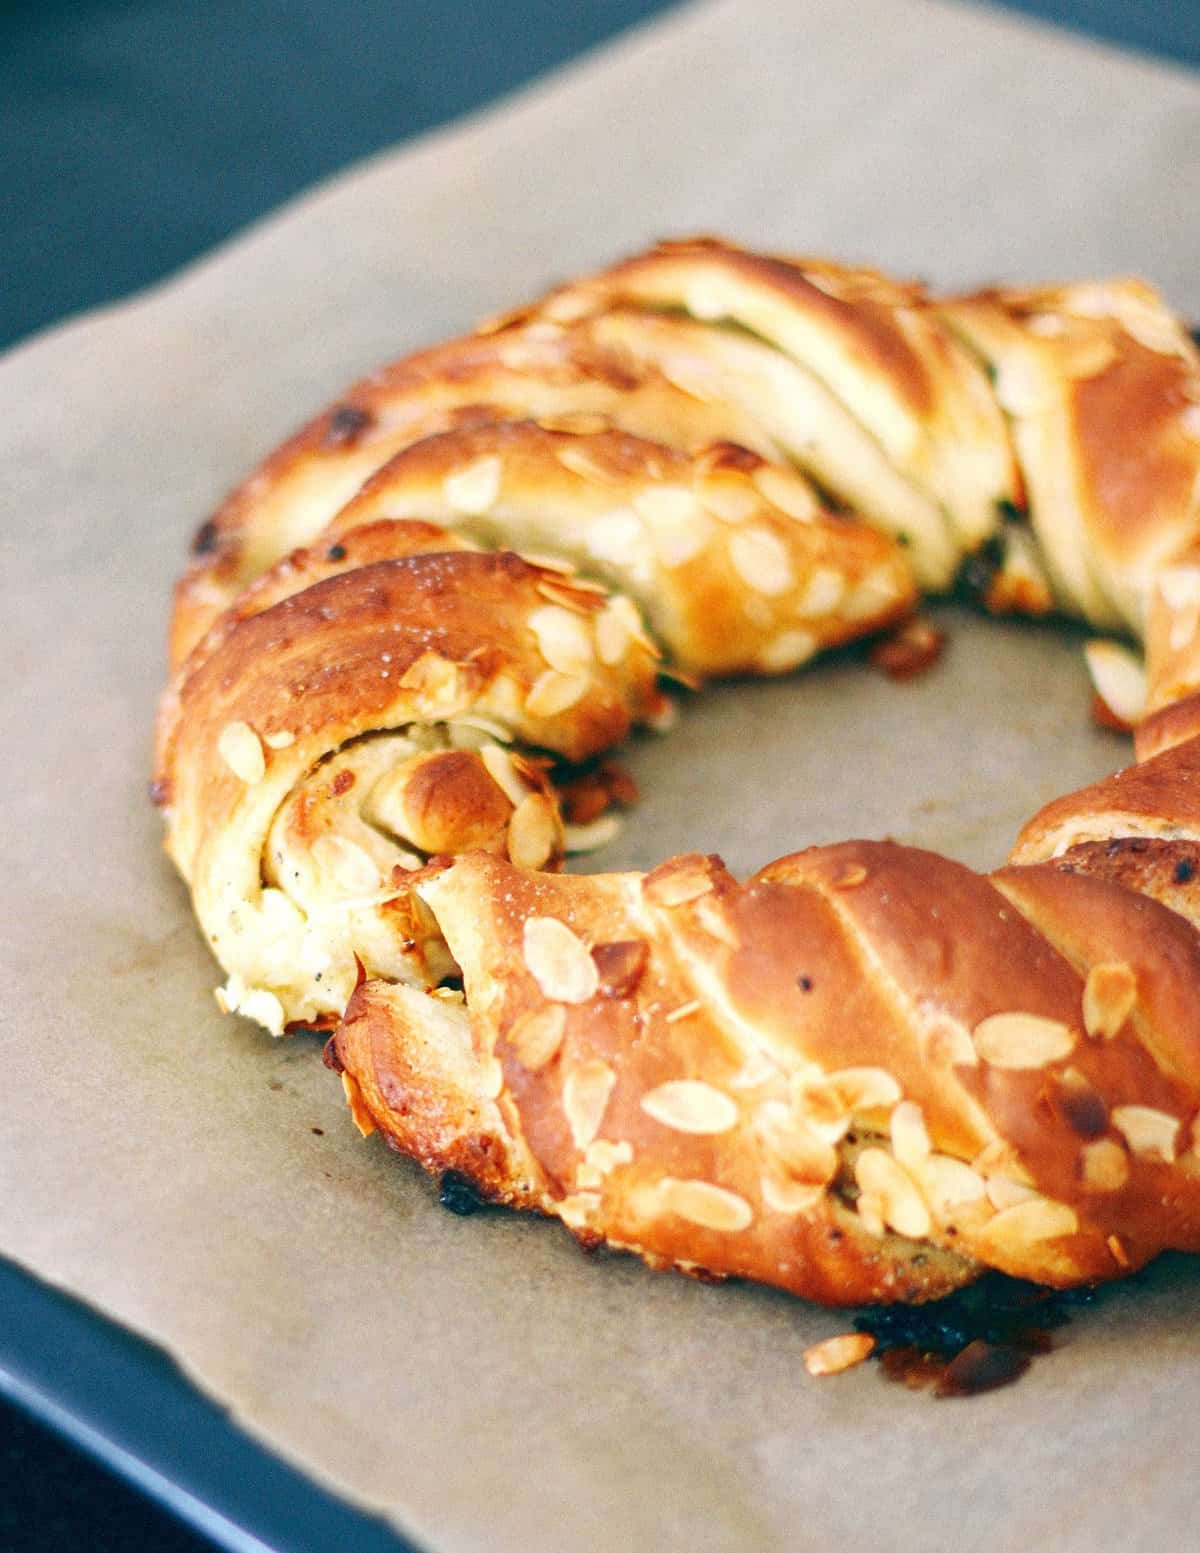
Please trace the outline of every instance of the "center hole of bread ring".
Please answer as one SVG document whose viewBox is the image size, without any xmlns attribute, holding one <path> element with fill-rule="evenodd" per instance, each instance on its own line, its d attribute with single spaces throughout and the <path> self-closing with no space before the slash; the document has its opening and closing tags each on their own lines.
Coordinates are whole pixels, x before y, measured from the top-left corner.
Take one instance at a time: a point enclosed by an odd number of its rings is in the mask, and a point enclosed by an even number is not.
<svg viewBox="0 0 1200 1553">
<path fill-rule="evenodd" d="M 939 662 L 917 678 L 897 684 L 869 666 L 861 649 L 848 651 L 781 679 L 714 684 L 686 700 L 670 738 L 640 737 L 622 756 L 638 780 L 643 799 L 614 845 L 570 864 L 590 871 L 652 866 L 661 857 L 695 850 L 700 835 L 704 849 L 719 852 L 735 875 L 746 875 L 781 852 L 853 836 L 894 839 L 935 849 L 978 869 L 1000 864 L 1028 816 L 1057 795 L 1105 776 L 1133 756 L 1128 740 L 1096 727 L 1089 718 L 1091 687 L 1080 647 L 1087 634 L 1067 625 L 986 619 L 958 607 L 942 606 L 922 611 L 946 632 L 947 648 Z"/>
</svg>

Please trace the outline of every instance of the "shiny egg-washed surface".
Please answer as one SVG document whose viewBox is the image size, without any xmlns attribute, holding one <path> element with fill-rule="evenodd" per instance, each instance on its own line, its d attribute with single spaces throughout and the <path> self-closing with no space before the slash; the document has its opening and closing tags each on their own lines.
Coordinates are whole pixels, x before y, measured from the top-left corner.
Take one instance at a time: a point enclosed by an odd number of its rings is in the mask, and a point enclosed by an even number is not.
<svg viewBox="0 0 1200 1553">
<path fill-rule="evenodd" d="M 931 1298 L 994 1269 L 1058 1286 L 1122 1275 L 1167 1248 L 1200 1249 L 1200 1017 L 1192 1010 L 1200 960 L 1192 892 L 1199 832 L 1200 362 L 1188 336 L 1144 283 L 1112 281 L 942 299 L 875 273 L 695 241 L 663 245 L 360 382 L 262 465 L 199 530 L 172 621 L 173 680 L 160 713 L 156 791 L 201 923 L 227 975 L 220 1001 L 272 1029 L 324 1025 L 356 1120 L 437 1171 L 453 1169 L 491 1198 L 557 1215 L 582 1239 L 632 1249 L 656 1265 L 760 1279 L 829 1303 Z M 564 853 L 604 838 L 563 824 L 563 784 L 637 725 L 668 725 L 662 670 L 692 678 L 789 671 L 828 647 L 903 620 L 921 592 L 945 591 L 966 567 L 988 608 L 1071 615 L 1146 644 L 1136 767 L 1051 805 L 1026 826 L 1007 868 L 986 877 L 916 848 L 857 841 L 782 858 L 742 885 L 701 852 L 641 874 L 559 876 Z"/>
</svg>

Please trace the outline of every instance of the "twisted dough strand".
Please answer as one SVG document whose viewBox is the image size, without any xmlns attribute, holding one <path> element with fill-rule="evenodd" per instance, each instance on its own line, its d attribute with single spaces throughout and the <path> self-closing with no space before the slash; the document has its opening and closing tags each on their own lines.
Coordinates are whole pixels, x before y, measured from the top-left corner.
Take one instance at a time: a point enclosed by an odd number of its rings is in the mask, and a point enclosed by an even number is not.
<svg viewBox="0 0 1200 1553">
<path fill-rule="evenodd" d="M 1148 287 L 1127 281 L 938 299 L 870 272 L 757 255 L 701 239 L 657 249 L 367 379 L 269 459 L 200 531 L 171 627 L 174 677 L 160 712 L 156 791 L 168 814 L 168 844 L 227 977 L 222 1001 L 272 1028 L 337 1024 L 328 1059 L 341 1069 L 355 1118 L 435 1170 L 461 1170 L 489 1197 L 557 1215 L 581 1238 L 634 1249 L 656 1265 L 757 1278 L 830 1303 L 929 1298 L 993 1268 L 1059 1285 L 1120 1275 L 1167 1248 L 1200 1249 L 1197 872 L 1200 862 L 1200 364 L 1189 340 Z M 786 857 L 739 886 L 715 858 L 677 857 L 646 875 L 556 876 L 572 838 L 560 808 L 574 766 L 665 715 L 659 663 L 692 677 L 781 670 L 905 616 L 921 588 L 944 590 L 963 567 L 988 608 L 1063 612 L 1146 639 L 1148 712 L 1137 732 L 1138 765 L 1050 805 L 1024 829 L 1009 866 L 985 878 L 921 850 L 859 841 Z"/>
</svg>

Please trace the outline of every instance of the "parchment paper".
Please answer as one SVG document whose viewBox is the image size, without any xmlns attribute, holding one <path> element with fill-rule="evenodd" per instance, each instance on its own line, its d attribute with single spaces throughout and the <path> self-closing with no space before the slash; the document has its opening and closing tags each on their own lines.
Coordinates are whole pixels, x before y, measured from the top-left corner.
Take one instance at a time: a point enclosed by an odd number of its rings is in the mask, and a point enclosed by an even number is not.
<svg viewBox="0 0 1200 1553">
<path fill-rule="evenodd" d="M 687 1549 L 1134 1550 L 1195 1545 L 1196 1268 L 1179 1260 L 1110 1298 L 1016 1388 L 967 1403 L 938 1403 L 885 1386 L 873 1366 L 832 1384 L 807 1380 L 800 1355 L 846 1320 L 758 1288 L 699 1286 L 614 1256 L 582 1257 L 559 1227 L 512 1216 L 447 1217 L 417 1170 L 358 1140 L 313 1044 L 272 1040 L 216 1012 L 210 964 L 145 798 L 150 717 L 161 679 L 167 592 L 191 531 L 231 480 L 354 373 L 663 233 L 705 230 L 923 273 L 943 284 L 1132 270 L 1152 275 L 1185 313 L 1199 317 L 1200 82 L 1006 17 L 903 0 L 742 1 L 682 11 L 490 114 L 369 165 L 319 191 L 152 295 L 46 336 L 0 363 L 0 475 L 8 491 L 3 567 L 4 863 L 0 876 L 4 965 L 1 1247 L 36 1271 L 169 1347 L 193 1377 L 286 1456 L 440 1550 Z M 949 658 L 923 681 L 897 688 L 847 660 L 779 684 L 733 686 L 698 699 L 671 740 L 640 744 L 631 756 L 647 800 L 607 863 L 647 863 L 682 847 L 718 848 L 738 871 L 818 839 L 891 833 L 987 865 L 1039 803 L 1128 759 L 1128 745 L 1087 727 L 1085 679 L 1074 637 L 954 618 Z"/>
</svg>

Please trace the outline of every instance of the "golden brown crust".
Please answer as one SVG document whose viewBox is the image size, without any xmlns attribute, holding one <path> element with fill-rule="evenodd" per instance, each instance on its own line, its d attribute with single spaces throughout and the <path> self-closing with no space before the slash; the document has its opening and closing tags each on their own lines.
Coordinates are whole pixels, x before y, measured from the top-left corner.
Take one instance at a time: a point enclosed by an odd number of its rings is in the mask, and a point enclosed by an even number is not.
<svg viewBox="0 0 1200 1553">
<path fill-rule="evenodd" d="M 457 1170 L 487 1198 L 559 1216 L 579 1238 L 634 1250 L 653 1265 L 765 1281 L 827 1303 L 932 1298 L 992 1268 L 1059 1286 L 1121 1275 L 1167 1248 L 1199 1250 L 1200 927 L 1200 358 L 1157 296 L 1138 282 L 995 291 L 943 303 L 875 273 L 695 240 L 661 246 L 362 382 L 265 462 L 199 533 L 171 628 L 175 676 L 159 712 L 156 791 L 203 927 L 229 976 L 220 1001 L 274 1029 L 340 1022 L 330 1047 L 356 1121 L 434 1171 Z M 988 607 L 1069 611 L 1146 638 L 1147 674 L 1112 644 L 1089 647 L 1089 662 L 1136 733 L 1139 764 L 1049 805 L 1026 826 L 1008 866 L 987 878 L 916 848 L 856 841 L 784 857 L 741 885 L 712 857 L 675 857 L 647 874 L 557 876 L 569 840 L 555 783 L 567 782 L 568 816 L 605 831 L 606 784 L 563 771 L 665 714 L 656 679 L 660 645 L 681 676 L 775 671 L 908 615 L 920 585 L 940 590 L 985 542 L 974 563 Z"/>
</svg>

